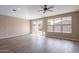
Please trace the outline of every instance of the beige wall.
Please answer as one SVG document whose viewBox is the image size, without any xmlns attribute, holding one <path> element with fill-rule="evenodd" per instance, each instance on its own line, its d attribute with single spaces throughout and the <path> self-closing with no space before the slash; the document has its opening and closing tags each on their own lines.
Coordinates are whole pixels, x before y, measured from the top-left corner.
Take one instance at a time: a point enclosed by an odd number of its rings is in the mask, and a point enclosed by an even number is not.
<svg viewBox="0 0 79 59">
<path fill-rule="evenodd" d="M 1 16 L 0 14 L 0 39 L 5 38 L 17 36 L 26 34 L 30 33 L 30 21 L 28 20 L 21 19 L 13 17 L 5 16 Z"/>
<path fill-rule="evenodd" d="M 44 20 L 43 21 L 43 30 L 46 34 L 46 37 L 50 37 L 61 38 L 72 40 L 76 40 L 79 41 L 79 12 L 71 12 L 73 13 L 69 13 L 58 15 L 52 16 L 43 18 L 39 18 Z M 73 22 L 72 27 L 72 33 L 68 34 L 69 33 L 61 33 L 51 32 L 47 32 L 47 20 L 52 18 L 59 17 L 63 17 L 64 16 L 72 16 L 72 24 Z M 40 19 L 38 19 L 38 20 L 39 20 Z"/>
</svg>

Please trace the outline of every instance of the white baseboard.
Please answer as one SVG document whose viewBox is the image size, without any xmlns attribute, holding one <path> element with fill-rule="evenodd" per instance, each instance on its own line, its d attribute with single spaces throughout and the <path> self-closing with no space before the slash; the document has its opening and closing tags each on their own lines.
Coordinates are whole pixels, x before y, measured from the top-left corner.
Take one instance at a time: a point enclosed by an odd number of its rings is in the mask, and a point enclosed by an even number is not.
<svg viewBox="0 0 79 59">
<path fill-rule="evenodd" d="M 0 37 L 0 39 L 2 39 L 14 37 L 23 35 L 30 34 L 28 33 L 23 33 L 25 34 L 16 35 L 12 35 L 4 37 Z"/>
</svg>

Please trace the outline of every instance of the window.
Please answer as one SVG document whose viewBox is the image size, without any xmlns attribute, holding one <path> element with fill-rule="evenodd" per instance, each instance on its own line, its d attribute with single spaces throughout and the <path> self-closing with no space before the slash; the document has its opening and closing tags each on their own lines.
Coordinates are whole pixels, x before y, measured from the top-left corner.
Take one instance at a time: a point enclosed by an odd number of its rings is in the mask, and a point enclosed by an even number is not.
<svg viewBox="0 0 79 59">
<path fill-rule="evenodd" d="M 73 31 L 71 29 L 71 25 L 63 25 L 63 33 L 71 33 Z"/>
<path fill-rule="evenodd" d="M 70 16 L 66 16 L 68 17 L 61 17 L 53 19 L 49 19 L 48 22 L 48 32 L 56 32 L 67 33 L 71 33 L 72 31 L 72 17 Z"/>
<path fill-rule="evenodd" d="M 63 17 L 62 20 L 62 32 L 65 33 L 71 33 L 72 31 L 72 20 L 71 16 L 67 16 L 69 17 Z"/>
<path fill-rule="evenodd" d="M 63 17 L 62 20 L 62 24 L 72 24 L 72 20 L 71 16 L 67 17 Z"/>
<path fill-rule="evenodd" d="M 61 32 L 61 25 L 57 25 L 55 26 L 54 27 L 54 32 Z"/>
<path fill-rule="evenodd" d="M 61 32 L 61 18 L 55 18 L 54 21 L 54 32 Z"/>
<path fill-rule="evenodd" d="M 48 32 L 53 32 L 53 26 L 48 26 Z"/>
<path fill-rule="evenodd" d="M 48 22 L 48 32 L 53 32 L 53 19 L 49 19 Z"/>
<path fill-rule="evenodd" d="M 49 19 L 51 20 L 48 20 L 48 25 L 53 25 L 53 19 Z"/>
<path fill-rule="evenodd" d="M 61 18 L 55 18 L 54 21 L 54 25 L 61 25 Z"/>
</svg>

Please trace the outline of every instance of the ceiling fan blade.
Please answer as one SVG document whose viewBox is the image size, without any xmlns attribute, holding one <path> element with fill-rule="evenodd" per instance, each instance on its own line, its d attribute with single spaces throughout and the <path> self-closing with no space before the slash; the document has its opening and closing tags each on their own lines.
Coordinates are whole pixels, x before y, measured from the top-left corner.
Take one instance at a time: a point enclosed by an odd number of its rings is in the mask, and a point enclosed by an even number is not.
<svg viewBox="0 0 79 59">
<path fill-rule="evenodd" d="M 51 7 L 46 8 L 49 9 L 50 9 L 54 7 L 55 6 L 51 6 Z"/>
<path fill-rule="evenodd" d="M 38 10 L 38 12 L 42 11 L 44 10 Z"/>
<path fill-rule="evenodd" d="M 46 10 L 44 10 L 43 14 L 47 13 L 46 12 Z"/>
<path fill-rule="evenodd" d="M 41 8 L 45 8 L 44 7 L 40 5 Z"/>
<path fill-rule="evenodd" d="M 51 10 L 47 10 L 51 12 L 53 11 Z"/>
</svg>

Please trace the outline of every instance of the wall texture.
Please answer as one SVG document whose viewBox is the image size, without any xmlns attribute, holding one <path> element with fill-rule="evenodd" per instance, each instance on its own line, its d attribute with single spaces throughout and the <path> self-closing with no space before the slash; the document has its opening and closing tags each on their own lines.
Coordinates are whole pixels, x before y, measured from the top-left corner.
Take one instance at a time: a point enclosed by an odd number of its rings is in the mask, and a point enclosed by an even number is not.
<svg viewBox="0 0 79 59">
<path fill-rule="evenodd" d="M 5 16 L 0 15 L 0 39 L 5 38 L 17 36 L 26 34 L 30 33 L 30 21 L 28 20 L 21 19 L 13 17 Z"/>
</svg>

